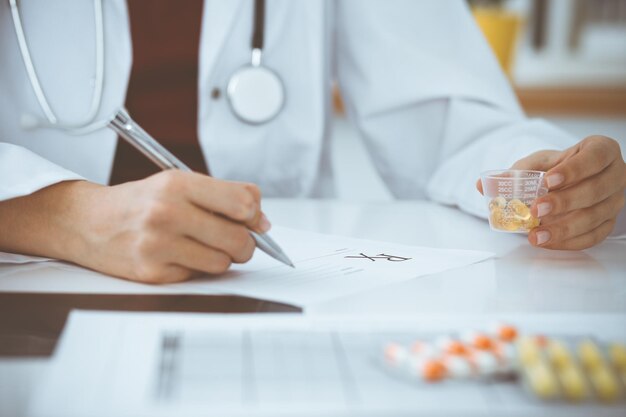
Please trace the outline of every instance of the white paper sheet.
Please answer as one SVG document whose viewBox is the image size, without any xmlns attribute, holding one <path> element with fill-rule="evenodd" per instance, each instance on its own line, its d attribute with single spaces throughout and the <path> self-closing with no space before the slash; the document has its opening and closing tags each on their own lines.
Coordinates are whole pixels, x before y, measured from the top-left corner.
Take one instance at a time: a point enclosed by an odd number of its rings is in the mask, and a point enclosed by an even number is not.
<svg viewBox="0 0 626 417">
<path fill-rule="evenodd" d="M 382 346 L 388 341 L 407 342 L 432 339 L 442 334 L 453 334 L 469 329 L 486 329 L 495 318 L 483 316 L 359 317 L 317 317 L 293 315 L 218 315 L 76 312 L 71 315 L 47 377 L 34 397 L 33 415 L 37 417 L 107 416 L 228 416 L 232 415 L 261 416 L 411 415 L 466 416 L 548 415 L 553 416 L 622 416 L 626 409 L 624 405 L 609 406 L 544 404 L 526 395 L 521 384 L 512 380 L 487 383 L 476 381 L 451 381 L 429 384 L 392 375 L 382 364 Z M 540 333 L 562 337 L 594 337 L 601 341 L 626 341 L 625 315 L 514 315 L 496 318 L 515 324 L 522 332 Z"/>
<path fill-rule="evenodd" d="M 234 265 L 229 272 L 219 276 L 209 276 L 171 285 L 149 285 L 134 283 L 105 275 L 61 262 L 35 262 L 25 265 L 0 265 L 0 291 L 86 292 L 91 293 L 169 293 L 232 294 L 288 303 L 305 308 L 314 304 L 335 298 L 364 291 L 414 278 L 476 263 L 491 257 L 492 253 L 462 250 L 433 249 L 314 233 L 279 227 L 274 227 L 271 234 L 295 263 L 296 269 L 285 266 L 258 250 L 251 261 L 242 265 Z M 13 262 L 26 262 L 32 258 L 14 255 Z"/>
<path fill-rule="evenodd" d="M 493 253 L 473 251 L 437 249 L 418 247 L 314 233 L 279 227 L 272 229 L 272 236 L 285 250 L 295 265 L 295 269 L 279 263 L 262 252 L 257 250 L 252 260 L 246 264 L 233 266 L 232 270 L 219 277 L 209 277 L 172 285 L 178 289 L 201 292 L 210 289 L 217 292 L 230 293 L 292 304 L 304 307 L 331 299 L 418 277 L 472 264 L 490 258 Z"/>
<path fill-rule="evenodd" d="M 5 252 L 0 252 L 0 264 L 21 264 L 41 262 L 51 261 L 53 259 L 47 258 L 34 256 L 30 256 L 11 253 Z"/>
</svg>

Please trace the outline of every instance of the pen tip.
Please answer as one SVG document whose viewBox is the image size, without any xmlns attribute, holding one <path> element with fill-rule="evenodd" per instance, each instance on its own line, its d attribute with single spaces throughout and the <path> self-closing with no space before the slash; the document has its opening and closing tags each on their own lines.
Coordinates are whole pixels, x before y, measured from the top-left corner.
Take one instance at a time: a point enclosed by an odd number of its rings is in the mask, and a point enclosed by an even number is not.
<svg viewBox="0 0 626 417">
<path fill-rule="evenodd" d="M 276 258 L 286 265 L 292 268 L 295 268 L 295 266 L 291 260 L 285 253 L 281 251 L 279 255 Z"/>
</svg>

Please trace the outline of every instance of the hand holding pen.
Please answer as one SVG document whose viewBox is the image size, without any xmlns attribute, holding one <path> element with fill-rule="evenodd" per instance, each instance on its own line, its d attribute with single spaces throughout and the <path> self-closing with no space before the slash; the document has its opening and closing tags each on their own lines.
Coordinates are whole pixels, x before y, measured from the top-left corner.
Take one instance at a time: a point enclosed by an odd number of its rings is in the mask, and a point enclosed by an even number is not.
<svg viewBox="0 0 626 417">
<path fill-rule="evenodd" d="M 42 233 L 36 243 L 40 245 L 47 242 L 47 253 L 35 248 L 26 252 L 70 261 L 108 274 L 144 283 L 170 283 L 186 280 L 200 273 L 219 274 L 225 272 L 232 263 L 248 262 L 254 252 L 256 243 L 250 231 L 265 233 L 270 226 L 259 208 L 260 194 L 254 185 L 224 181 L 196 173 L 177 170 L 167 170 L 138 181 L 133 181 L 113 186 L 104 186 L 86 181 L 69 181 L 54 185 L 36 194 L 34 204 L 45 204 L 53 221 L 39 222 L 35 215 L 31 220 Z"/>
<path fill-rule="evenodd" d="M 270 228 L 270 223 L 260 209 L 260 192 L 255 185 L 222 181 L 200 174 L 193 173 L 185 164 L 168 151 L 131 119 L 124 110 L 120 110 L 111 121 L 109 126 L 128 142 L 165 171 L 143 181 L 154 179 L 165 183 L 165 202 L 174 197 L 179 198 L 187 193 L 189 217 L 181 216 L 182 213 L 170 213 L 171 220 L 162 219 L 169 222 L 181 221 L 192 226 L 179 225 L 184 229 L 187 236 L 197 243 L 205 245 L 210 253 L 204 255 L 204 258 L 216 258 L 213 262 L 203 261 L 220 265 L 219 271 L 209 271 L 205 268 L 192 268 L 208 272 L 220 272 L 228 268 L 231 262 L 245 262 L 250 259 L 255 246 L 286 265 L 293 267 L 292 263 L 279 246 L 265 233 Z M 191 206 L 201 210 L 192 215 Z M 195 251 L 190 247 L 192 253 L 200 251 L 197 247 Z"/>
</svg>

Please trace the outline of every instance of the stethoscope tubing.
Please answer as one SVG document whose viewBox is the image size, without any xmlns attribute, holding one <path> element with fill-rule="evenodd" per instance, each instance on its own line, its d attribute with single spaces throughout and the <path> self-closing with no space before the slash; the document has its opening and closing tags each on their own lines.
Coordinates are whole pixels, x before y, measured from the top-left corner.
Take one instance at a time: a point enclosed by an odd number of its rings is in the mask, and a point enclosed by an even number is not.
<svg viewBox="0 0 626 417">
<path fill-rule="evenodd" d="M 27 115 L 33 120 L 36 127 L 47 127 L 60 129 L 75 134 L 87 133 L 104 127 L 107 123 L 103 121 L 95 122 L 96 117 L 101 107 L 104 87 L 104 29 L 102 0 L 94 0 L 95 43 L 96 57 L 94 90 L 89 110 L 83 121 L 71 123 L 59 121 L 57 114 L 53 110 L 42 87 L 34 65 L 32 59 L 25 34 L 17 0 L 9 0 L 13 23 L 20 52 L 28 77 L 37 101 L 47 121 L 36 120 L 35 116 Z"/>
</svg>

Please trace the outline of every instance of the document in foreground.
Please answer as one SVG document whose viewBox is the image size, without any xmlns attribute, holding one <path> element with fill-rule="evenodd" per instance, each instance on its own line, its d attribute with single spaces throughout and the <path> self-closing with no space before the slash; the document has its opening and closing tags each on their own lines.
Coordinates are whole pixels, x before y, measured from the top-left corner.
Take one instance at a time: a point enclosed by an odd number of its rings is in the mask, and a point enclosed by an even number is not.
<svg viewBox="0 0 626 417">
<path fill-rule="evenodd" d="M 429 383 L 390 372 L 383 359 L 383 348 L 388 342 L 405 343 L 437 340 L 442 334 L 458 337 L 469 329 L 485 329 L 495 318 L 482 316 L 358 317 L 323 317 L 292 315 L 225 315 L 74 312 L 71 316 L 47 376 L 34 397 L 32 415 L 37 417 L 211 416 L 368 416 L 431 415 L 478 416 L 540 415 L 561 416 L 624 416 L 624 403 L 602 406 L 592 403 L 542 402 L 528 395 L 520 381 L 512 378 L 484 380 L 470 378 Z M 560 338 L 577 337 L 622 341 L 626 340 L 623 315 L 570 315 L 509 316 L 498 318 L 514 325 L 524 334 L 543 334 Z"/>
<path fill-rule="evenodd" d="M 411 246 L 314 233 L 278 227 L 274 227 L 271 233 L 295 264 L 295 269 L 279 263 L 262 252 L 257 250 L 252 260 L 245 265 L 234 265 L 230 271 L 218 277 L 208 277 L 170 286 L 178 291 L 195 292 L 228 293 L 287 303 L 303 307 L 342 296 L 422 276 L 469 265 L 490 258 L 492 253 L 466 250 L 438 249 Z"/>
</svg>

